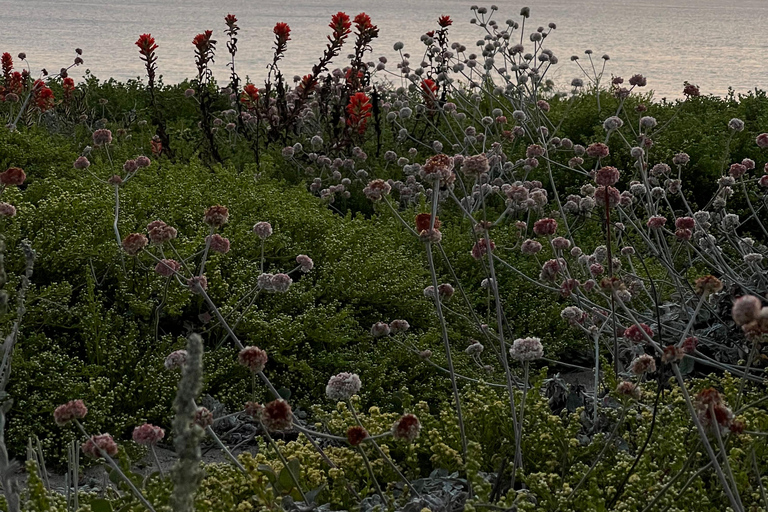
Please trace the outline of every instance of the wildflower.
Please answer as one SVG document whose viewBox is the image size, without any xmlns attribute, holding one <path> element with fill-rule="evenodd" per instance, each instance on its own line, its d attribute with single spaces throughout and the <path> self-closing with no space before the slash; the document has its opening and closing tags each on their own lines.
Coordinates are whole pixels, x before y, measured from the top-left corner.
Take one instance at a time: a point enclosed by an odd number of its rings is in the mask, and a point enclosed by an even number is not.
<svg viewBox="0 0 768 512">
<path fill-rule="evenodd" d="M 165 437 L 165 431 L 160 427 L 152 425 L 148 423 L 144 423 L 143 425 L 135 427 L 132 436 L 133 441 L 141 445 L 148 446 L 155 445 Z"/>
<path fill-rule="evenodd" d="M 642 75 L 641 74 L 637 74 L 632 76 L 629 80 L 629 84 L 633 86 L 641 87 L 646 86 L 647 82 L 646 78 Z"/>
<path fill-rule="evenodd" d="M 361 382 L 359 376 L 356 374 L 347 372 L 343 372 L 329 378 L 326 388 L 326 394 L 329 399 L 336 401 L 344 401 L 359 393 L 361 386 Z"/>
<path fill-rule="evenodd" d="M 656 369 L 655 361 L 653 357 L 647 354 L 643 354 L 633 360 L 630 364 L 630 371 L 634 374 L 638 376 L 642 375 L 646 373 L 653 373 Z"/>
<path fill-rule="evenodd" d="M 446 28 L 451 25 L 452 25 L 453 22 L 450 17 L 451 16 L 445 15 L 438 17 L 438 25 L 442 28 Z"/>
<path fill-rule="evenodd" d="M 205 429 L 213 425 L 214 417 L 211 411 L 204 407 L 198 407 L 194 416 L 193 422 L 201 428 Z"/>
<path fill-rule="evenodd" d="M 473 342 L 465 349 L 465 353 L 470 356 L 478 356 L 484 351 L 484 346 L 479 342 L 473 339 Z"/>
<path fill-rule="evenodd" d="M 744 326 L 756 320 L 762 308 L 762 303 L 759 298 L 751 295 L 745 295 L 735 300 L 732 309 L 732 317 L 735 323 L 740 326 Z"/>
<path fill-rule="evenodd" d="M 547 101 L 543 100 L 538 100 L 537 103 L 537 107 L 545 113 L 550 111 L 550 105 Z"/>
<path fill-rule="evenodd" d="M 256 108 L 258 104 L 259 94 L 258 88 L 252 83 L 249 83 L 244 86 L 240 96 L 240 103 L 244 106 L 249 110 L 252 110 Z"/>
<path fill-rule="evenodd" d="M 390 334 L 390 328 L 388 324 L 384 322 L 378 322 L 372 325 L 371 332 L 372 337 L 379 337 L 386 336 Z"/>
<path fill-rule="evenodd" d="M 692 230 L 695 226 L 695 220 L 691 217 L 680 217 L 675 220 L 675 227 L 678 229 L 685 229 Z"/>
<path fill-rule="evenodd" d="M 256 402 L 250 401 L 246 402 L 244 410 L 247 415 L 256 420 L 261 421 L 263 416 L 264 406 Z"/>
<path fill-rule="evenodd" d="M 263 221 L 255 224 L 253 228 L 253 232 L 260 238 L 264 240 L 270 236 L 273 232 L 271 224 L 268 222 Z"/>
<path fill-rule="evenodd" d="M 56 408 L 53 413 L 55 422 L 58 426 L 63 426 L 75 419 L 83 419 L 86 415 L 88 411 L 87 408 L 82 400 L 72 400 Z"/>
<path fill-rule="evenodd" d="M 581 324 L 587 319 L 587 315 L 584 311 L 579 308 L 575 306 L 568 306 L 561 311 L 561 318 L 568 322 L 571 325 Z"/>
<path fill-rule="evenodd" d="M 638 324 L 635 324 L 624 330 L 623 337 L 635 343 L 645 343 L 648 339 L 652 339 L 654 334 L 651 328 L 647 324 L 642 323 Z"/>
<path fill-rule="evenodd" d="M 36 80 L 33 86 L 32 95 L 35 105 L 42 113 L 54 106 L 54 95 L 52 90 L 40 80 Z"/>
<path fill-rule="evenodd" d="M 563 237 L 557 237 L 552 240 L 553 247 L 557 250 L 566 250 L 570 248 L 571 242 L 567 239 Z"/>
<path fill-rule="evenodd" d="M 688 154 L 684 153 L 677 153 L 673 158 L 673 163 L 678 166 L 687 164 L 690 160 L 690 158 Z"/>
<path fill-rule="evenodd" d="M 618 394 L 632 398 L 637 399 L 641 399 L 641 391 L 638 385 L 632 382 L 628 381 L 621 381 L 617 386 L 616 390 Z"/>
<path fill-rule="evenodd" d="M 526 149 L 526 157 L 530 159 L 536 157 L 545 155 L 545 149 L 541 146 L 537 144 L 530 144 Z"/>
<path fill-rule="evenodd" d="M 438 296 L 443 300 L 448 300 L 454 295 L 455 291 L 454 287 L 448 283 L 444 283 L 439 285 L 438 286 Z"/>
<path fill-rule="evenodd" d="M 169 277 L 173 275 L 180 270 L 182 264 L 172 259 L 161 259 L 156 265 L 154 271 L 164 277 Z"/>
<path fill-rule="evenodd" d="M 118 451 L 118 447 L 114 440 L 110 434 L 102 434 L 98 435 L 94 435 L 81 445 L 81 448 L 84 454 L 94 459 L 101 458 L 104 454 L 111 457 L 117 456 Z"/>
<path fill-rule="evenodd" d="M 762 133 L 756 137 L 756 143 L 758 147 L 764 149 L 768 148 L 768 133 Z"/>
<path fill-rule="evenodd" d="M 662 229 L 665 224 L 667 219 L 662 216 L 651 216 L 647 222 L 647 227 L 654 229 Z"/>
<path fill-rule="evenodd" d="M 151 58 L 151 54 L 159 47 L 155 43 L 155 39 L 149 34 L 141 34 L 135 44 L 140 49 L 140 53 L 146 58 Z"/>
<path fill-rule="evenodd" d="M 707 388 L 700 391 L 694 399 L 694 403 L 698 418 L 704 427 L 712 428 L 716 425 L 726 429 L 730 427 L 733 421 L 733 412 L 728 408 L 719 392 L 713 388 Z"/>
<path fill-rule="evenodd" d="M 474 245 L 471 251 L 471 254 L 474 259 L 479 260 L 488 253 L 488 245 L 490 245 L 491 252 L 496 249 L 495 243 L 491 240 L 486 241 L 486 238 L 480 238 Z"/>
<path fill-rule="evenodd" d="M 669 345 L 664 348 L 662 356 L 661 361 L 666 364 L 670 363 L 674 361 L 680 361 L 685 354 L 682 348 L 678 347 L 675 345 Z"/>
<path fill-rule="evenodd" d="M 271 276 L 271 290 L 280 293 L 286 293 L 293 281 L 290 276 L 284 273 L 279 273 Z"/>
<path fill-rule="evenodd" d="M 421 213 L 416 216 L 415 223 L 417 233 L 421 234 L 427 231 L 431 228 L 432 218 L 431 214 L 427 213 Z M 441 224 L 438 217 L 436 215 L 434 222 L 434 229 L 436 230 L 440 228 Z"/>
<path fill-rule="evenodd" d="M 207 278 L 203 275 L 199 276 L 193 276 L 187 280 L 187 286 L 189 290 L 193 293 L 198 294 L 202 294 L 202 291 L 207 290 L 208 285 Z"/>
<path fill-rule="evenodd" d="M 25 172 L 21 169 L 16 167 L 10 167 L 5 171 L 0 174 L 0 185 L 9 186 L 18 186 L 24 183 L 26 176 Z"/>
<path fill-rule="evenodd" d="M 429 158 L 421 170 L 423 176 L 428 179 L 436 179 L 447 183 L 452 179 L 453 159 L 444 154 L 438 154 Z"/>
<path fill-rule="evenodd" d="M 12 205 L 8 203 L 4 202 L 0 202 L 0 217 L 10 218 L 15 216 L 17 212 L 16 208 Z"/>
<path fill-rule="evenodd" d="M 142 155 L 136 158 L 136 162 L 139 168 L 145 168 L 150 166 L 151 164 L 151 160 L 147 157 Z"/>
<path fill-rule="evenodd" d="M 187 351 L 182 349 L 173 352 L 167 356 L 164 362 L 165 368 L 170 370 L 182 368 L 186 362 L 188 356 Z"/>
<path fill-rule="evenodd" d="M 623 126 L 623 121 L 617 116 L 611 116 L 604 121 L 603 126 L 605 131 L 610 132 L 617 130 Z"/>
<path fill-rule="evenodd" d="M 533 230 L 536 235 L 543 236 L 547 236 L 552 235 L 556 232 L 557 228 L 557 223 L 554 219 L 550 218 L 544 218 L 535 222 L 534 225 Z"/>
<path fill-rule="evenodd" d="M 230 251 L 230 241 L 226 238 L 218 234 L 213 234 L 206 237 L 206 241 L 210 243 L 210 249 L 215 252 L 225 254 Z"/>
<path fill-rule="evenodd" d="M 683 93 L 686 97 L 700 97 L 700 91 L 698 86 L 685 82 L 684 86 Z"/>
<path fill-rule="evenodd" d="M 177 230 L 159 219 L 148 224 L 147 229 L 150 242 L 156 245 L 161 245 L 166 242 L 173 240 L 177 237 Z"/>
<path fill-rule="evenodd" d="M 333 15 L 329 26 L 333 31 L 332 36 L 329 37 L 329 40 L 339 42 L 339 43 L 346 39 L 351 32 L 351 22 L 349 16 L 343 12 L 338 12 Z"/>
<path fill-rule="evenodd" d="M 417 417 L 412 414 L 405 414 L 393 424 L 391 431 L 395 439 L 399 440 L 403 440 L 408 442 L 412 442 L 419 436 L 421 425 Z"/>
<path fill-rule="evenodd" d="M 363 192 L 368 199 L 374 201 L 381 200 L 385 196 L 389 195 L 391 190 L 391 186 L 386 181 L 379 179 L 370 181 L 367 185 L 363 190 Z"/>
<path fill-rule="evenodd" d="M 409 323 L 405 320 L 397 319 L 392 321 L 389 325 L 390 331 L 393 335 L 401 332 L 406 332 L 410 327 Z"/>
<path fill-rule="evenodd" d="M 519 361 L 530 361 L 543 357 L 543 347 L 540 338 L 534 337 L 515 339 L 509 351 L 511 357 Z"/>
<path fill-rule="evenodd" d="M 488 172 L 489 170 L 489 163 L 487 157 L 484 153 L 468 157 L 463 160 L 461 169 L 464 174 L 469 177 L 478 177 Z"/>
<path fill-rule="evenodd" d="M 240 351 L 238 355 L 238 363 L 250 369 L 252 372 L 257 373 L 263 371 L 268 360 L 267 352 L 255 346 L 247 346 Z"/>
<path fill-rule="evenodd" d="M 610 152 L 608 146 L 602 143 L 591 143 L 586 149 L 586 154 L 591 157 L 596 158 L 603 158 L 608 156 Z"/>
<path fill-rule="evenodd" d="M 729 121 L 728 126 L 728 128 L 733 131 L 738 132 L 740 132 L 744 130 L 745 125 L 743 121 L 737 118 L 733 118 Z"/>
<path fill-rule="evenodd" d="M 123 249 L 128 255 L 133 256 L 137 256 L 146 246 L 148 242 L 147 238 L 142 234 L 136 233 L 132 233 L 125 238 L 122 242 Z"/>
<path fill-rule="evenodd" d="M 685 339 L 681 347 L 684 354 L 691 354 L 695 353 L 698 343 L 698 338 L 692 336 Z"/>
<path fill-rule="evenodd" d="M 603 186 L 611 186 L 618 182 L 620 175 L 619 170 L 614 167 L 610 166 L 606 166 L 596 171 L 595 176 L 595 180 L 598 185 Z"/>
<path fill-rule="evenodd" d="M 347 440 L 351 446 L 359 446 L 365 439 L 369 437 L 368 432 L 361 426 L 353 426 L 348 429 L 346 434 Z"/>
<path fill-rule="evenodd" d="M 698 278 L 695 282 L 695 289 L 697 294 L 702 295 L 709 295 L 721 291 L 723 287 L 723 282 L 714 276 L 708 275 Z"/>
<path fill-rule="evenodd" d="M 373 107 L 368 96 L 364 93 L 358 92 L 350 97 L 348 105 L 346 106 L 347 118 L 347 125 L 357 130 L 359 134 L 363 134 L 365 132 L 368 118 L 372 115 L 371 110 Z"/>
<path fill-rule="evenodd" d="M 189 88 L 185 90 L 184 95 L 186 98 L 190 98 L 194 96 L 195 96 L 196 92 L 194 89 L 190 88 Z"/>
<path fill-rule="evenodd" d="M 93 132 L 92 139 L 95 146 L 101 146 L 111 144 L 112 140 L 112 134 L 110 130 L 106 129 L 99 129 Z"/>
<path fill-rule="evenodd" d="M 542 244 L 535 240 L 527 239 L 522 243 L 521 248 L 522 253 L 528 255 L 534 255 L 538 253 L 542 250 Z"/>
<path fill-rule="evenodd" d="M 595 202 L 601 206 L 605 206 L 606 202 L 611 209 L 621 202 L 621 194 L 616 188 L 609 186 L 608 187 L 600 186 L 595 191 L 593 202 Z M 585 196 L 582 201 L 588 199 L 593 199 Z"/>
<path fill-rule="evenodd" d="M 214 48 L 216 41 L 211 39 L 213 33 L 211 30 L 207 30 L 202 33 L 196 35 L 193 39 L 192 43 L 196 48 L 200 58 L 205 64 L 209 59 L 208 53 Z"/>
<path fill-rule="evenodd" d="M 277 22 L 273 29 L 273 32 L 276 37 L 276 53 L 281 53 L 284 51 L 288 41 L 290 40 L 290 29 L 289 25 L 283 22 Z"/>
<path fill-rule="evenodd" d="M 302 272 L 306 273 L 312 270 L 314 266 L 313 260 L 307 255 L 301 254 L 296 257 L 296 261 L 299 265 Z"/>
<path fill-rule="evenodd" d="M 565 261 L 561 258 L 556 259 L 551 259 L 545 262 L 542 267 L 539 277 L 542 280 L 554 281 L 559 273 L 565 268 Z"/>
<path fill-rule="evenodd" d="M 219 205 L 209 207 L 205 212 L 203 220 L 205 224 L 218 229 L 227 223 L 229 215 L 228 209 L 226 207 Z"/>
</svg>

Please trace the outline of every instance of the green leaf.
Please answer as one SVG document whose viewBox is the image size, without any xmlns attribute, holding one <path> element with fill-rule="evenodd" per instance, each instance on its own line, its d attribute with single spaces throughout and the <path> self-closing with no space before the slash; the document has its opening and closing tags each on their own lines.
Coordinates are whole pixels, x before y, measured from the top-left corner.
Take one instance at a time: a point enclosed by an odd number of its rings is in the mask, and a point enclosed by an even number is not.
<svg viewBox="0 0 768 512">
<path fill-rule="evenodd" d="M 287 467 L 286 467 L 281 470 L 278 479 L 279 489 L 285 493 L 289 493 L 294 486 L 293 480 Z"/>
<path fill-rule="evenodd" d="M 113 508 L 109 500 L 105 499 L 95 499 L 90 501 L 90 505 L 92 512 L 112 512 Z"/>
</svg>

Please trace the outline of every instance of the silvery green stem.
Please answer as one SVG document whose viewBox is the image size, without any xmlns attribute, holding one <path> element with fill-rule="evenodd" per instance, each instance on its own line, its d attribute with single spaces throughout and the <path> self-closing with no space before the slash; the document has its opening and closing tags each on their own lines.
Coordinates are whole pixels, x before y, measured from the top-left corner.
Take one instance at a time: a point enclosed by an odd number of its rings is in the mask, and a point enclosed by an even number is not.
<svg viewBox="0 0 768 512">
<path fill-rule="evenodd" d="M 293 471 L 277 445 L 273 439 L 270 435 L 268 429 L 261 423 L 262 428 L 266 437 L 268 441 L 275 451 L 282 463 L 284 467 L 288 472 L 297 489 L 301 495 L 304 502 L 308 503 L 306 495 L 302 489 L 297 475 L 295 475 Z"/>
<path fill-rule="evenodd" d="M 212 240 L 212 236 L 214 233 L 215 229 L 212 225 L 210 229 L 209 235 L 206 240 L 206 243 L 203 254 L 198 275 L 198 276 L 202 276 L 204 273 L 206 263 L 209 252 Z"/>
<path fill-rule="evenodd" d="M 623 406 L 622 413 L 617 423 L 606 440 L 603 447 L 590 467 L 577 484 L 568 496 L 568 500 L 570 500 L 592 472 L 602 458 L 607 449 L 611 444 L 616 433 L 622 424 L 626 416 L 627 408 Z"/>
<path fill-rule="evenodd" d="M 728 459 L 728 455 L 725 449 L 719 425 L 716 420 L 714 406 L 710 403 L 709 408 L 710 417 L 713 419 L 713 429 L 715 432 L 721 454 L 723 458 L 723 465 L 725 469 L 725 473 L 730 480 L 733 486 L 733 492 L 741 510 L 745 510 L 738 489 L 737 483 L 734 476 Z"/>
<path fill-rule="evenodd" d="M 368 436 L 365 441 L 370 442 L 376 449 L 379 454 L 390 466 L 396 473 L 406 486 L 407 485 L 417 497 L 421 496 L 408 479 L 400 470 L 392 460 L 384 452 L 375 440 L 374 437 Z M 347 406 L 355 419 L 357 424 L 362 428 L 364 427 L 355 410 L 350 400 L 346 401 Z"/>
<path fill-rule="evenodd" d="M 188 338 L 187 347 L 187 360 L 182 369 L 182 375 L 174 404 L 175 417 L 173 421 L 174 441 L 178 459 L 172 471 L 172 479 L 174 486 L 171 496 L 171 501 L 174 512 L 195 512 L 194 497 L 198 485 L 203 476 L 200 466 L 201 454 L 199 444 L 204 434 L 204 430 L 195 424 L 194 420 L 197 409 L 195 401 L 202 387 L 203 369 L 202 365 L 203 347 L 201 336 L 193 334 Z"/>
<path fill-rule="evenodd" d="M 358 446 L 357 449 L 362 457 L 367 470 L 373 482 L 377 492 L 381 498 L 387 508 L 388 508 L 388 501 L 381 488 L 376 478 L 371 465 L 362 447 L 363 446 Z"/>
<path fill-rule="evenodd" d="M 742 511 L 732 491 L 719 463 L 712 447 L 708 440 L 706 432 L 698 417 L 684 382 L 677 363 L 673 361 L 672 367 L 692 419 L 697 428 L 699 435 L 712 464 L 718 476 L 721 485 L 728 498 L 732 508 L 736 511 Z"/>
<path fill-rule="evenodd" d="M 594 335 L 595 356 L 594 379 L 594 404 L 593 402 L 594 410 L 594 418 L 593 422 L 595 427 L 597 426 L 598 418 L 598 394 L 600 370 L 600 356 L 599 335 Z M 618 354 L 615 354 L 614 357 L 618 358 Z M 616 329 L 614 328 L 614 334 Z"/>
<path fill-rule="evenodd" d="M 649 504 L 644 507 L 641 512 L 649 512 L 661 498 L 671 487 L 686 471 L 696 455 L 700 442 L 691 452 L 688 458 L 681 469 L 677 473 L 674 477 L 669 480 Z"/>
<path fill-rule="evenodd" d="M 153 443 L 150 447 L 151 452 L 159 473 L 161 478 L 165 478 L 165 475 L 160 463 L 156 450 L 155 446 Z"/>
<path fill-rule="evenodd" d="M 768 496 L 766 495 L 766 491 L 762 483 L 762 479 L 756 459 L 754 446 L 753 445 L 750 455 L 752 466 L 755 472 L 759 487 L 761 496 L 766 510 L 768 510 Z"/>
<path fill-rule="evenodd" d="M 445 320 L 443 316 L 438 291 L 438 286 L 435 268 L 432 254 L 431 243 L 427 242 L 425 246 L 432 282 L 437 315 L 440 324 L 442 336 L 446 353 L 448 367 L 457 414 L 457 419 L 461 437 L 463 458 L 466 463 L 467 458 L 467 441 L 460 397 L 457 385 L 457 382 Z"/>
<path fill-rule="evenodd" d="M 118 247 L 118 252 L 120 253 L 121 263 L 122 269 L 124 274 L 126 272 L 125 263 L 125 257 L 122 250 L 122 241 L 119 230 L 118 223 L 120 211 L 119 186 L 118 183 L 114 185 L 115 197 L 115 204 L 114 213 L 113 228 L 117 243 Z"/>
</svg>

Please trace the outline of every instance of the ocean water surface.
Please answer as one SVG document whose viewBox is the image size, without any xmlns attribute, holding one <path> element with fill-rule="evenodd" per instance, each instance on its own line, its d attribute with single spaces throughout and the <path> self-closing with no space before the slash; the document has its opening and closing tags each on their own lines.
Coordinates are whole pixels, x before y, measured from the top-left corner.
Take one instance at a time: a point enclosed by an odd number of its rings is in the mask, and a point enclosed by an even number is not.
<svg viewBox="0 0 768 512">
<path fill-rule="evenodd" d="M 364 10 L 381 31 L 373 46 L 373 57 L 388 56 L 390 70 L 395 71 L 396 55 L 391 46 L 399 40 L 412 55 L 411 63 L 418 63 L 424 47 L 419 38 L 424 33 L 435 28 L 438 15 L 452 16 L 451 40 L 460 42 L 471 50 L 484 33 L 480 27 L 470 24 L 470 3 L 465 0 L 33 0 L 0 0 L 4 23 L 0 36 L 0 51 L 12 53 L 26 52 L 33 70 L 57 70 L 73 61 L 75 48 L 82 48 L 85 64 L 70 74 L 80 78 L 87 68 L 96 77 L 123 80 L 143 76 L 143 67 L 134 44 L 139 34 L 149 32 L 157 39 L 159 72 L 169 84 L 195 75 L 192 37 L 207 29 L 213 30 L 219 42 L 215 70 L 217 78 L 225 79 L 228 74 L 223 17 L 229 13 L 237 15 L 241 29 L 236 66 L 240 74 L 259 84 L 265 77 L 273 40 L 272 28 L 277 21 L 288 22 L 292 31 L 287 54 L 281 66 L 286 77 L 306 74 L 321 54 L 329 30 L 327 26 L 332 14 L 341 10 L 353 16 Z M 558 27 L 545 43 L 560 59 L 551 76 L 563 88 L 582 72 L 568 57 L 590 48 L 596 55 L 610 54 L 605 76 L 643 73 L 656 97 L 680 97 L 684 80 L 699 85 L 703 94 L 725 95 L 730 87 L 741 93 L 757 88 L 768 89 L 768 36 L 768 0 L 532 0 L 522 3 L 500 1 L 494 17 L 502 27 L 506 19 L 520 20 L 520 7 L 530 6 L 532 16 L 526 23 L 526 33 L 554 21 Z M 343 66 L 344 51 L 336 64 Z"/>
</svg>

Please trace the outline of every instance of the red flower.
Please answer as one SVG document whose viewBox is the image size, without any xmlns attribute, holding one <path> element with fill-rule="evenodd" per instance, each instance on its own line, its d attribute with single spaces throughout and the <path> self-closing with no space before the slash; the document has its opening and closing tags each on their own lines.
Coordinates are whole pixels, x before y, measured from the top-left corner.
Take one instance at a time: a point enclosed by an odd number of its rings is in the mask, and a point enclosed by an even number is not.
<svg viewBox="0 0 768 512">
<path fill-rule="evenodd" d="M 363 427 L 359 426 L 351 426 L 347 431 L 347 440 L 351 446 L 359 446 L 365 439 L 369 437 L 368 433 Z"/>
<path fill-rule="evenodd" d="M 7 81 L 10 77 L 10 75 L 13 68 L 13 64 L 12 57 L 9 53 L 6 52 L 2 54 L 1 62 L 2 60 L 2 68 L 4 77 Z"/>
<path fill-rule="evenodd" d="M 415 220 L 416 232 L 420 234 L 430 229 L 431 221 L 431 214 L 427 213 L 421 213 L 416 216 Z M 435 217 L 434 228 L 435 230 L 439 230 L 441 224 L 437 216 Z"/>
<path fill-rule="evenodd" d="M 135 44 L 139 47 L 140 53 L 146 57 L 148 57 L 159 47 L 155 43 L 155 39 L 149 34 L 141 34 Z"/>
<path fill-rule="evenodd" d="M 225 22 L 227 26 L 228 26 L 230 30 L 235 30 L 238 28 L 236 24 L 238 20 L 237 19 L 235 15 L 229 14 L 225 17 Z"/>
<path fill-rule="evenodd" d="M 453 21 L 451 20 L 450 16 L 446 15 L 444 15 L 439 17 L 438 22 L 439 26 L 443 28 L 447 28 L 448 26 L 452 25 Z"/>
<path fill-rule="evenodd" d="M 421 83 L 421 88 L 422 90 L 428 98 L 434 98 L 438 90 L 438 86 L 433 80 L 429 79 L 424 79 Z"/>
<path fill-rule="evenodd" d="M 285 46 L 290 39 L 290 28 L 288 24 L 282 22 L 278 22 L 274 27 L 273 31 L 276 36 L 276 43 L 278 47 Z"/>
<path fill-rule="evenodd" d="M 259 96 L 258 88 L 252 83 L 247 83 L 244 87 L 240 97 L 240 102 L 248 109 L 254 109 L 256 108 Z"/>
<path fill-rule="evenodd" d="M 211 30 L 206 30 L 206 31 L 195 36 L 192 42 L 195 47 L 197 48 L 200 53 L 205 53 L 210 49 L 211 45 L 217 42 L 211 40 L 212 32 Z"/>
<path fill-rule="evenodd" d="M 54 106 L 54 95 L 52 90 L 48 87 L 40 80 L 35 81 L 32 93 L 35 104 L 40 110 L 42 113 Z"/>
<path fill-rule="evenodd" d="M 374 27 L 371 22 L 370 16 L 363 12 L 356 15 L 353 21 L 358 31 L 362 32 L 372 27 Z"/>
<path fill-rule="evenodd" d="M 372 108 L 369 97 L 366 94 L 359 92 L 352 95 L 346 109 L 348 115 L 347 120 L 347 125 L 354 128 L 357 128 L 359 134 L 363 134 L 366 128 L 367 120 L 371 115 L 370 111 Z"/>
<path fill-rule="evenodd" d="M 17 96 L 22 94 L 24 90 L 25 76 L 18 72 L 13 72 L 7 80 L 6 83 L 6 89 L 3 94 L 13 93 L 17 95 Z"/>
<path fill-rule="evenodd" d="M 351 31 L 351 24 L 349 16 L 343 12 L 337 12 L 333 17 L 329 26 L 333 31 L 333 35 L 328 38 L 333 41 L 342 41 L 347 38 Z"/>
<path fill-rule="evenodd" d="M 63 86 L 64 99 L 67 100 L 71 99 L 73 93 L 75 89 L 75 84 L 73 79 L 69 77 L 63 79 L 62 88 Z"/>
</svg>

